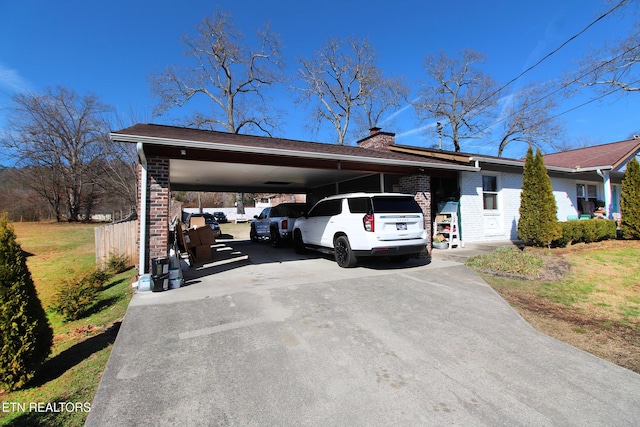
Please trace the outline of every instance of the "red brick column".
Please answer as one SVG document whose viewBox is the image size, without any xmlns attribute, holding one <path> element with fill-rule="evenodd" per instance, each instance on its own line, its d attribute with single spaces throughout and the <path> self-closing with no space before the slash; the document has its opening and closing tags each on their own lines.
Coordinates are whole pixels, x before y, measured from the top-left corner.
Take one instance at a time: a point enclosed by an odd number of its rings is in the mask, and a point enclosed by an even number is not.
<svg viewBox="0 0 640 427">
<path fill-rule="evenodd" d="M 400 182 L 401 192 L 415 195 L 415 199 L 422 209 L 423 213 L 425 230 L 427 231 L 428 241 L 428 255 L 430 255 L 432 247 L 431 210 L 431 199 L 430 176 L 426 175 L 413 175 L 400 178 Z"/>
<path fill-rule="evenodd" d="M 151 264 L 151 259 L 158 258 L 166 258 L 168 254 L 169 221 L 170 205 L 169 176 L 169 159 L 161 157 L 147 157 L 147 164 L 147 208 L 146 228 L 147 242 L 138 242 L 147 245 L 147 268 L 144 270 L 148 271 Z M 139 167 L 139 182 L 141 179 L 141 167 Z M 140 183 L 139 188 L 146 183 Z"/>
</svg>

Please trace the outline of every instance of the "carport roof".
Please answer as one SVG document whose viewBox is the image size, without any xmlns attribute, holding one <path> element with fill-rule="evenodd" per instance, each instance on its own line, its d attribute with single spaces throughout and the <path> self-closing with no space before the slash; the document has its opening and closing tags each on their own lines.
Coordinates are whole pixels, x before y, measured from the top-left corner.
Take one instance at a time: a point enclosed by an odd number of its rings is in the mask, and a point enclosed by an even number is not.
<svg viewBox="0 0 640 427">
<path fill-rule="evenodd" d="M 384 173 L 405 175 L 423 173 L 428 169 L 445 170 L 476 170 L 469 162 L 445 159 L 426 159 L 410 154 L 391 151 L 387 149 L 379 150 L 314 142 L 246 135 L 153 124 L 139 124 L 110 134 L 111 140 L 143 144 L 145 156 L 161 156 L 171 159 L 170 167 L 171 186 L 173 190 L 196 189 L 210 191 L 232 191 L 287 192 L 304 191 L 321 186 L 374 174 Z"/>
</svg>

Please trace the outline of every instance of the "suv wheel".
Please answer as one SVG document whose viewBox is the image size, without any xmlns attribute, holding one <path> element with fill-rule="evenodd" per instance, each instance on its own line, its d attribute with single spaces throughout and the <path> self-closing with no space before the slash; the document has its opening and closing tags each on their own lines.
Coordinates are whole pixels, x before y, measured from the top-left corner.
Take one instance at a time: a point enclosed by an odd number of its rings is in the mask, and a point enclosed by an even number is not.
<svg viewBox="0 0 640 427">
<path fill-rule="evenodd" d="M 334 244 L 334 252 L 335 260 L 340 267 L 345 268 L 350 268 L 355 266 L 357 262 L 357 259 L 350 247 L 350 245 L 347 237 L 343 235 L 336 237 Z"/>
<path fill-rule="evenodd" d="M 295 229 L 294 234 L 294 249 L 297 254 L 304 254 L 308 251 L 307 250 L 302 239 L 302 236 L 300 231 Z"/>
<path fill-rule="evenodd" d="M 270 239 L 271 243 L 274 248 L 278 248 L 282 246 L 282 239 L 278 230 L 277 227 L 271 227 L 270 230 Z"/>
</svg>

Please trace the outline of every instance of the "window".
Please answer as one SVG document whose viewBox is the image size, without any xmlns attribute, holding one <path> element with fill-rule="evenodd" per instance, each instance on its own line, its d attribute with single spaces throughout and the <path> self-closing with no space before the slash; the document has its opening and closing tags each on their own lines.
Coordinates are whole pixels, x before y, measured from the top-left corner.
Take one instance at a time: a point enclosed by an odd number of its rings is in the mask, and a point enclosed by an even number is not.
<svg viewBox="0 0 640 427">
<path fill-rule="evenodd" d="M 578 183 L 580 184 L 576 184 L 576 191 L 578 206 L 578 212 L 581 214 L 593 214 L 595 207 L 595 202 L 597 198 L 597 186 L 593 184 L 582 184 Z"/>
<path fill-rule="evenodd" d="M 342 199 L 333 199 L 320 202 L 313 208 L 309 214 L 309 217 L 326 216 L 330 216 L 339 215 L 342 210 Z"/>
<path fill-rule="evenodd" d="M 580 199 L 594 200 L 597 199 L 597 186 L 589 184 L 577 184 L 576 187 L 577 197 Z"/>
<path fill-rule="evenodd" d="M 422 213 L 422 210 L 413 197 L 404 197 L 394 196 L 392 197 L 380 196 L 373 197 L 374 212 L 377 213 L 418 213 Z"/>
<path fill-rule="evenodd" d="M 367 197 L 363 197 L 361 198 L 349 198 L 348 201 L 349 209 L 351 213 L 361 213 L 366 214 L 372 212 L 371 203 L 371 199 Z"/>
<path fill-rule="evenodd" d="M 483 176 L 483 209 L 488 210 L 497 210 L 498 206 L 497 201 L 498 191 L 497 176 Z"/>
</svg>

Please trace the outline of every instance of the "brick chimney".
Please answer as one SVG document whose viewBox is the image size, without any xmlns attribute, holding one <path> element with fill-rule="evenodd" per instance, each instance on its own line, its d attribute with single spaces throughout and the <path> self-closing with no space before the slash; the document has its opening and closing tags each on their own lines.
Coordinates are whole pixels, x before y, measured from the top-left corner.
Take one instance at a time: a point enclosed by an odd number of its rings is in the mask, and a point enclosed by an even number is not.
<svg viewBox="0 0 640 427">
<path fill-rule="evenodd" d="M 370 129 L 370 135 L 365 138 L 358 141 L 357 143 L 358 147 L 367 149 L 378 150 L 385 150 L 391 145 L 395 145 L 395 133 L 382 132 L 380 127 L 374 127 Z"/>
</svg>

